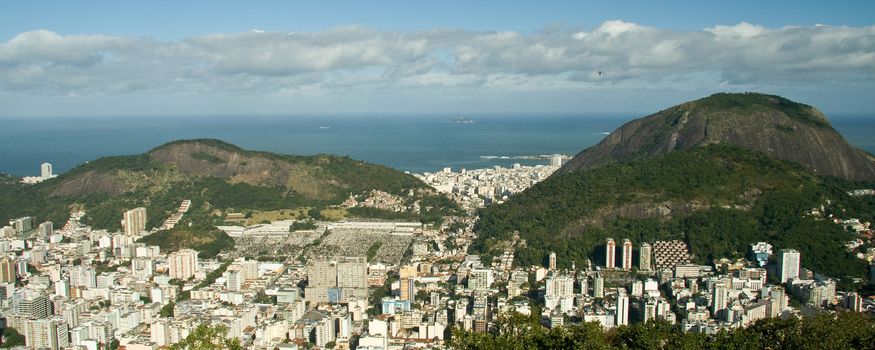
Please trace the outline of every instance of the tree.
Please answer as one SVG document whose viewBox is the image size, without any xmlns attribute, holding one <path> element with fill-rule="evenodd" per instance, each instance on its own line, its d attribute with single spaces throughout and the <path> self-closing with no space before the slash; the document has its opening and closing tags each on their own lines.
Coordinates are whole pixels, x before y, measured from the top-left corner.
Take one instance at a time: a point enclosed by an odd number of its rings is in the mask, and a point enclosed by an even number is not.
<svg viewBox="0 0 875 350">
<path fill-rule="evenodd" d="M 175 303 L 171 302 L 162 307 L 160 310 L 159 315 L 166 318 L 169 317 L 173 317 L 174 313 Z"/>
<path fill-rule="evenodd" d="M 3 340 L 0 344 L 0 348 L 11 348 L 25 345 L 25 339 L 23 335 L 18 332 L 13 328 L 6 328 L 3 333 Z"/>
<path fill-rule="evenodd" d="M 227 326 L 223 325 L 215 325 L 201 324 L 183 340 L 171 346 L 170 350 L 212 350 L 217 349 L 242 350 L 243 348 L 240 343 L 239 339 L 226 337 L 228 330 Z"/>
<path fill-rule="evenodd" d="M 859 313 L 840 312 L 835 314 L 827 314 L 802 319 L 792 318 L 785 320 L 778 318 L 762 319 L 747 328 L 724 329 L 716 334 L 685 333 L 677 326 L 664 321 L 652 321 L 642 324 L 634 324 L 605 331 L 596 323 L 575 324 L 548 330 L 539 323 L 539 312 L 529 316 L 513 313 L 500 315 L 489 333 L 466 332 L 454 327 L 448 345 L 456 349 L 665 349 L 875 349 L 875 323 L 869 316 Z"/>
</svg>

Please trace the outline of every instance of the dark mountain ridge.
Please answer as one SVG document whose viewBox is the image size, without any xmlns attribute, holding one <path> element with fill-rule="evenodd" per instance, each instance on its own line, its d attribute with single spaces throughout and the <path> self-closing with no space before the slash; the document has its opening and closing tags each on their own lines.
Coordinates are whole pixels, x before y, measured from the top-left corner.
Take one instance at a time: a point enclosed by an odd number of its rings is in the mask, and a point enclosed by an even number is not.
<svg viewBox="0 0 875 350">
<path fill-rule="evenodd" d="M 867 263 L 855 256 L 862 248 L 848 250 L 844 244 L 858 237 L 828 219 L 829 215 L 875 222 L 875 196 L 849 196 L 849 190 L 875 187 L 871 179 L 871 155 L 850 146 L 814 108 L 774 96 L 755 94 L 719 94 L 707 98 L 682 104 L 624 125 L 599 144 L 583 151 L 555 174 L 502 204 L 489 206 L 479 211 L 480 219 L 475 229 L 477 237 L 469 250 L 488 259 L 510 248 L 516 252 L 515 263 L 523 266 L 541 264 L 550 251 L 557 252 L 561 266 L 569 267 L 573 260 L 579 265 L 590 259 L 597 264 L 603 264 L 605 238 L 631 239 L 636 247 L 642 242 L 679 239 L 688 243 L 697 263 L 707 264 L 718 258 L 744 257 L 750 243 L 769 241 L 776 249 L 795 248 L 802 252 L 803 266 L 831 276 L 865 277 Z"/>
<path fill-rule="evenodd" d="M 674 106 L 649 116 L 631 121 L 610 134 L 600 143 L 581 152 L 562 167 L 558 174 L 597 167 L 605 164 L 629 161 L 710 144 L 729 144 L 764 153 L 773 157 L 802 164 L 820 175 L 833 176 L 849 180 L 875 181 L 875 156 L 850 145 L 830 124 L 826 117 L 814 107 L 791 101 L 782 97 L 755 93 L 732 94 L 720 93 L 708 97 Z"/>
</svg>

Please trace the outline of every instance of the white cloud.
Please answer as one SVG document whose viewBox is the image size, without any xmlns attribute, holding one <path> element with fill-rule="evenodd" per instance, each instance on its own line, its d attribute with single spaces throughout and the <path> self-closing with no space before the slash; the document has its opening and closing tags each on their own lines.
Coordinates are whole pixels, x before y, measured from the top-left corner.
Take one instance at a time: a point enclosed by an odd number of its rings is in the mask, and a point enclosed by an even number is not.
<svg viewBox="0 0 875 350">
<path fill-rule="evenodd" d="M 622 83 L 630 87 L 677 83 L 692 76 L 714 77 L 713 84 L 870 84 L 875 80 L 875 27 L 820 26 L 769 28 L 744 22 L 731 26 L 716 26 L 697 31 L 673 31 L 620 21 L 607 21 L 590 31 L 508 32 L 481 32 L 457 30 L 383 31 L 361 27 L 344 27 L 315 32 L 286 33 L 255 30 L 238 33 L 220 33 L 172 41 L 97 35 L 61 35 L 44 29 L 22 33 L 0 45 L 0 91 L 48 96 L 85 95 L 99 96 L 143 92 L 163 94 L 197 94 L 228 91 L 264 94 L 302 91 L 331 93 L 335 89 L 404 88 L 414 86 L 505 88 L 583 87 Z"/>
<path fill-rule="evenodd" d="M 766 31 L 766 28 L 745 22 L 743 22 L 733 26 L 718 25 L 705 30 L 717 36 L 717 40 L 724 38 L 751 38 L 760 35 Z"/>
</svg>

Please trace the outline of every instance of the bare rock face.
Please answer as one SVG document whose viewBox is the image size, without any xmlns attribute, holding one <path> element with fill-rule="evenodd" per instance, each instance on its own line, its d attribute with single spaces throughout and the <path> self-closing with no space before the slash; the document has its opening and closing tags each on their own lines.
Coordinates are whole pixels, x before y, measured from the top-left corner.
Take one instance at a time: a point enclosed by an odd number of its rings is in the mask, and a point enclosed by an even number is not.
<svg viewBox="0 0 875 350">
<path fill-rule="evenodd" d="M 214 143 L 193 141 L 175 143 L 158 148 L 150 152 L 151 158 L 162 163 L 174 165 L 181 172 L 198 176 L 212 176 L 229 179 L 233 182 L 246 182 L 254 185 L 273 186 L 284 186 L 288 179 L 288 173 L 295 165 L 283 161 L 256 154 L 246 154 L 243 150 L 239 150 L 229 147 L 217 147 Z"/>
<path fill-rule="evenodd" d="M 815 108 L 776 96 L 752 93 L 739 94 L 717 94 L 698 100 L 681 104 L 640 119 L 627 123 L 606 137 L 602 142 L 579 153 L 556 173 L 565 173 L 616 162 L 625 162 L 709 144 L 724 143 L 764 153 L 773 157 L 802 164 L 818 174 L 858 181 L 875 181 L 875 156 L 852 146 L 832 127 L 826 117 Z"/>
<path fill-rule="evenodd" d="M 72 196 L 90 193 L 110 194 L 112 195 L 120 193 L 122 190 L 121 182 L 116 180 L 113 176 L 93 171 L 89 171 L 69 181 L 62 182 L 52 194 L 56 196 Z"/>
<path fill-rule="evenodd" d="M 171 165 L 183 173 L 198 176 L 211 176 L 225 179 L 230 183 L 245 183 L 258 186 L 285 187 L 310 197 L 324 199 L 328 190 L 333 187 L 345 187 L 341 183 L 325 172 L 319 164 L 331 162 L 328 156 L 318 156 L 310 160 L 294 156 L 280 156 L 264 152 L 246 151 L 235 146 L 216 140 L 205 139 L 203 140 L 185 140 L 164 145 L 149 152 L 151 158 L 161 163 Z"/>
</svg>

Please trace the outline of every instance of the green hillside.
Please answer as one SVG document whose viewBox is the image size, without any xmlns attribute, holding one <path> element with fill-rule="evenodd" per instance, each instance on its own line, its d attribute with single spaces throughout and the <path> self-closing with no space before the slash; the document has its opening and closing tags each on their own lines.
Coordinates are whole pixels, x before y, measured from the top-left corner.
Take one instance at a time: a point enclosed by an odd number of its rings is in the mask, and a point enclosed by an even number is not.
<svg viewBox="0 0 875 350">
<path fill-rule="evenodd" d="M 202 258 L 214 258 L 220 251 L 234 247 L 234 240 L 223 231 L 213 228 L 207 229 L 197 226 L 193 227 L 179 227 L 169 230 L 164 230 L 156 232 L 142 238 L 138 242 L 150 245 L 155 245 L 160 247 L 162 251 L 176 251 L 184 248 L 193 249 L 201 253 L 198 255 Z"/>
<path fill-rule="evenodd" d="M 123 211 L 144 205 L 148 213 L 148 227 L 157 227 L 185 199 L 192 199 L 192 209 L 183 220 L 205 227 L 221 222 L 223 218 L 211 216 L 216 210 L 244 212 L 252 210 L 270 210 L 305 207 L 321 207 L 339 204 L 351 194 L 361 194 L 374 189 L 405 196 L 412 192 L 415 200 L 430 200 L 437 195 L 432 189 L 411 175 L 383 166 L 332 155 L 297 156 L 245 150 L 219 140 L 201 139 L 176 141 L 160 146 L 142 155 L 107 157 L 85 163 L 55 178 L 36 185 L 26 185 L 0 179 L 0 221 L 26 215 L 33 216 L 37 221 L 50 220 L 58 225 L 66 221 L 70 206 L 83 206 L 88 211 L 84 221 L 97 229 L 119 230 Z M 456 208 L 447 207 L 447 212 Z"/>
<path fill-rule="evenodd" d="M 819 177 L 802 166 L 731 146 L 712 145 L 672 152 L 665 155 L 623 164 L 611 164 L 586 171 L 578 171 L 556 175 L 511 198 L 507 203 L 482 209 L 476 229 L 478 236 L 470 251 L 492 256 L 513 244 L 515 231 L 523 241 L 516 241 L 517 262 L 521 265 L 540 264 L 551 249 L 557 253 L 561 265 L 569 266 L 573 260 L 580 264 L 591 258 L 595 262 L 603 261 L 603 250 L 597 249 L 607 236 L 616 239 L 630 238 L 637 245 L 644 241 L 679 239 L 687 241 L 698 262 L 705 263 L 717 258 L 744 256 L 750 243 L 767 240 L 777 248 L 796 248 L 802 252 L 803 266 L 829 275 L 863 277 L 867 271 L 865 263 L 845 250 L 843 243 L 852 239 L 852 235 L 828 220 L 806 215 L 807 211 L 831 200 L 833 204 L 826 213 L 839 212 L 843 218 L 851 214 L 869 221 L 875 213 L 875 200 L 871 197 L 851 198 L 844 191 L 864 186 L 833 178 Z"/>
</svg>

